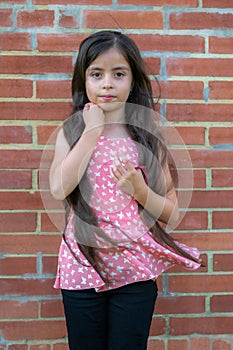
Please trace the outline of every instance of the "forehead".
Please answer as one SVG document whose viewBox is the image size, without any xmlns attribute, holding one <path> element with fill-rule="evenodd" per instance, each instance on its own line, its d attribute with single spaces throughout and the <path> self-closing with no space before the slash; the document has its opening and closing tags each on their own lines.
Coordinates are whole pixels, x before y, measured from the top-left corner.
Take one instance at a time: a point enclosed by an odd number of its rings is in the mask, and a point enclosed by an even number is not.
<svg viewBox="0 0 233 350">
<path fill-rule="evenodd" d="M 120 50 L 115 47 L 113 47 L 98 55 L 96 59 L 90 63 L 90 65 L 88 68 L 95 66 L 97 66 L 101 68 L 106 68 L 112 66 L 124 66 L 130 69 L 130 66 L 128 62 L 123 55 Z"/>
</svg>

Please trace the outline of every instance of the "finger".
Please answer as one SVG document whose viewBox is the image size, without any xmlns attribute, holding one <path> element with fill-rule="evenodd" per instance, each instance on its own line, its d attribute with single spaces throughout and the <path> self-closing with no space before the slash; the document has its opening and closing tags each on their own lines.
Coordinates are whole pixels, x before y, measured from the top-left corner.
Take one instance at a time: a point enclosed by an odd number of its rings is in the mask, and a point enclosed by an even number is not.
<svg viewBox="0 0 233 350">
<path fill-rule="evenodd" d="M 89 110 L 91 106 L 91 103 L 86 103 L 84 107 L 84 110 Z"/>
<path fill-rule="evenodd" d="M 114 167 L 113 164 L 110 168 L 110 174 L 112 178 L 114 181 L 114 182 L 118 183 L 121 177 L 120 175 L 119 177 L 119 172 L 117 172 L 116 168 L 114 171 Z"/>
<path fill-rule="evenodd" d="M 123 166 L 119 159 L 116 159 L 113 164 L 113 169 L 115 173 L 119 176 L 124 176 L 126 172 L 126 170 Z"/>
<path fill-rule="evenodd" d="M 128 158 L 124 163 L 125 165 L 125 169 L 130 172 L 131 172 L 135 171 L 135 167 L 133 165 L 129 160 Z"/>
</svg>

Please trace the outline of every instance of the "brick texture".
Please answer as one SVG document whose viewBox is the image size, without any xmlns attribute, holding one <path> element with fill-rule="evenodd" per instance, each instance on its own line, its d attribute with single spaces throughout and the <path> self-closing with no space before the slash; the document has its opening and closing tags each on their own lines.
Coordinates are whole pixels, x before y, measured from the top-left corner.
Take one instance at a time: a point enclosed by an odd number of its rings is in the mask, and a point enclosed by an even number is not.
<svg viewBox="0 0 233 350">
<path fill-rule="evenodd" d="M 232 31 L 233 11 L 232 2 L 228 0 L 146 0 L 142 2 L 135 0 L 101 0 L 102 9 L 98 0 L 5 0 L 0 2 L 0 168 L 0 326 L 1 330 L 0 350 L 68 350 L 64 315 L 59 291 L 53 288 L 58 250 L 64 221 L 61 205 L 53 200 L 48 192 L 48 170 L 51 162 L 54 142 L 58 127 L 71 113 L 71 79 L 74 61 L 80 43 L 89 33 L 102 28 L 120 29 L 136 41 L 145 59 L 148 75 L 157 75 L 161 89 L 161 97 L 157 109 L 170 123 L 167 133 L 179 171 L 179 190 L 189 199 L 187 211 L 183 195 L 180 201 L 182 218 L 173 233 L 174 239 L 199 248 L 206 266 L 193 273 L 176 266 L 158 278 L 159 296 L 154 312 L 148 345 L 148 350 L 232 350 L 233 277 L 232 272 L 233 258 L 233 122 L 232 101 L 233 97 L 232 60 L 233 35 Z M 190 155 L 190 164 L 183 164 L 183 148 Z M 152 80 L 154 97 L 159 95 L 158 85 Z M 190 186 L 190 175 L 194 179 Z"/>
</svg>

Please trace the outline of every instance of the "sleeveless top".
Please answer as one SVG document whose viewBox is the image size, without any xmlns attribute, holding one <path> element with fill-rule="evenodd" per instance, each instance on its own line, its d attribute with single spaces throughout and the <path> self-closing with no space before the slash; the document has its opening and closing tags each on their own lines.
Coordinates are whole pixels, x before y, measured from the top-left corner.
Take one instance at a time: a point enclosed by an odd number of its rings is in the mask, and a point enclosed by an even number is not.
<svg viewBox="0 0 233 350">
<path fill-rule="evenodd" d="M 110 239 L 109 241 L 98 235 L 93 239 L 96 257 L 97 271 L 84 256 L 77 243 L 74 231 L 74 213 L 71 207 L 63 239 L 59 249 L 57 274 L 54 287 L 63 289 L 76 290 L 94 288 L 98 292 L 113 289 L 131 283 L 155 279 L 163 272 L 177 264 L 187 269 L 194 270 L 198 268 L 200 264 L 181 256 L 157 243 L 139 213 L 137 203 L 134 199 L 119 188 L 113 180 L 110 173 L 110 169 L 115 159 L 125 155 L 136 168 L 140 168 L 138 150 L 131 138 L 110 139 L 105 136 L 101 136 L 92 154 L 87 170 L 87 179 L 91 186 L 92 192 L 89 205 L 93 208 L 98 221 L 98 225 Z M 194 257 L 199 258 L 200 252 L 195 248 L 176 242 L 180 247 Z"/>
</svg>

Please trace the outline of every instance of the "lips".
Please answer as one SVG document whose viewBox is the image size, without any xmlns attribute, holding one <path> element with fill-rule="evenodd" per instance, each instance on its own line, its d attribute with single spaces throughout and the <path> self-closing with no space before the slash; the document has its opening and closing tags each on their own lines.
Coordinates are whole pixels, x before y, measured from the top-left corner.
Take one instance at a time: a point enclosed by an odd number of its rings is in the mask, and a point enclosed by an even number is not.
<svg viewBox="0 0 233 350">
<path fill-rule="evenodd" d="M 115 96 L 111 95 L 103 95 L 99 97 L 104 101 L 111 101 L 116 98 Z"/>
</svg>

